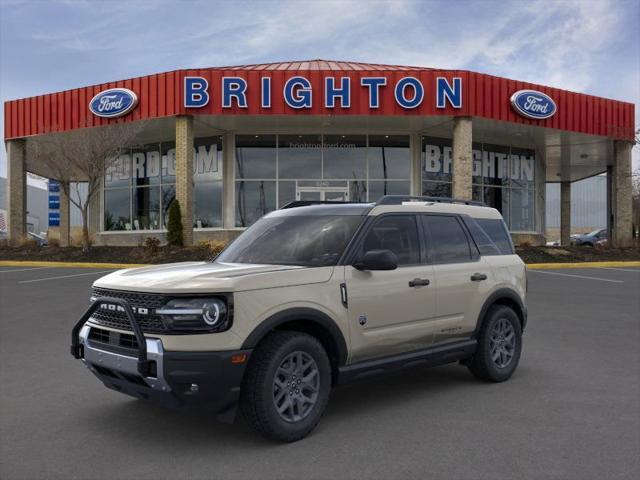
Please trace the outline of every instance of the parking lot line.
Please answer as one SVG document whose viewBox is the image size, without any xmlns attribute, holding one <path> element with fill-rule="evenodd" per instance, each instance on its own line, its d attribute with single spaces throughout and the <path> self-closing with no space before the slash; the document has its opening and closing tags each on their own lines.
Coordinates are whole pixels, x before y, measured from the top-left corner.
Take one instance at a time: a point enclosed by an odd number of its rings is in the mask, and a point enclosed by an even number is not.
<svg viewBox="0 0 640 480">
<path fill-rule="evenodd" d="M 110 272 L 114 270 L 103 270 L 105 271 L 90 272 L 71 275 L 48 277 L 36 279 L 27 280 L 16 282 L 20 284 L 38 282 L 42 281 L 62 279 L 75 277 L 88 275 L 92 275 Z"/>
<path fill-rule="evenodd" d="M 533 273 L 538 273 L 563 276 L 585 279 L 601 281 L 615 283 L 625 283 L 624 281 L 618 280 L 607 279 L 596 277 L 587 276 L 581 275 L 570 274 L 555 272 L 551 272 L 539 270 L 529 270 Z"/>
<path fill-rule="evenodd" d="M 599 267 L 600 269 L 611 270 L 622 271 L 638 273 L 640 274 L 640 269 L 631 269 L 612 267 Z"/>
<path fill-rule="evenodd" d="M 33 267 L 31 268 L 12 269 L 10 270 L 0 270 L 0 273 L 21 272 L 24 271 L 37 270 L 48 269 L 53 268 L 55 267 Z"/>
</svg>

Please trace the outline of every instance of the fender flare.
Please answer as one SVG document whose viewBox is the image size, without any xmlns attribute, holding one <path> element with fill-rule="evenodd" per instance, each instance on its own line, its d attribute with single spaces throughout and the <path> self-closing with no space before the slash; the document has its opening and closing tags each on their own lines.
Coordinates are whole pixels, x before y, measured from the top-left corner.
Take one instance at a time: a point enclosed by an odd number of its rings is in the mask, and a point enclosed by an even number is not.
<svg viewBox="0 0 640 480">
<path fill-rule="evenodd" d="M 516 313 L 520 319 L 521 323 L 522 331 L 524 331 L 527 321 L 527 310 L 518 293 L 514 290 L 510 288 L 500 288 L 492 293 L 485 301 L 479 313 L 475 329 L 473 333 L 474 339 L 478 335 L 487 312 L 492 305 L 505 299 L 516 304 L 519 307 Z"/>
<path fill-rule="evenodd" d="M 343 366 L 346 362 L 348 353 L 346 341 L 342 332 L 335 321 L 325 313 L 312 308 L 298 307 L 281 311 L 274 314 L 263 321 L 252 331 L 242 344 L 242 349 L 254 349 L 258 344 L 267 334 L 283 324 L 293 321 L 297 321 L 310 322 L 328 332 L 336 347 L 338 366 Z"/>
</svg>

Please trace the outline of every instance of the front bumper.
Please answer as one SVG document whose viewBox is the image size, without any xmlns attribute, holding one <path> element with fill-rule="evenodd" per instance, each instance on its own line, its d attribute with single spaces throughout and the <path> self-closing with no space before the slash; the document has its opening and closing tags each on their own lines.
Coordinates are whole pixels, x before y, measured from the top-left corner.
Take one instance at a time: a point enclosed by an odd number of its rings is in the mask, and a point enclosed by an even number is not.
<svg viewBox="0 0 640 480">
<path fill-rule="evenodd" d="M 208 352 L 186 352 L 164 351 L 161 339 L 145 338 L 131 315 L 132 326 L 135 336 L 84 323 L 90 320 L 90 314 L 79 321 L 73 333 L 72 354 L 83 361 L 87 368 L 109 388 L 134 397 L 147 400 L 169 407 L 199 407 L 216 414 L 220 420 L 230 422 L 234 420 L 244 371 L 249 360 L 252 350 L 243 350 Z M 126 343 L 120 340 L 126 336 Z M 137 340 L 142 337 L 144 344 Z"/>
</svg>

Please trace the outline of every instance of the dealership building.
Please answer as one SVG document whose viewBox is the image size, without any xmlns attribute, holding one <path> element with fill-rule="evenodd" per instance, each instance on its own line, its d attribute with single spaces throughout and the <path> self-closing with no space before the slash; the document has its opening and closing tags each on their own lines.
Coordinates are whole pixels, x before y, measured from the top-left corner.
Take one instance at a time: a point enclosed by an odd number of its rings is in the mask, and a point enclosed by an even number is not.
<svg viewBox="0 0 640 480">
<path fill-rule="evenodd" d="M 165 238 L 168 207 L 174 198 L 181 202 L 184 242 L 189 245 L 204 239 L 228 240 L 268 212 L 295 200 L 321 200 L 373 202 L 385 195 L 445 197 L 481 201 L 501 211 L 516 243 L 543 244 L 545 227 L 545 183 L 558 182 L 561 186 L 561 236 L 566 243 L 570 232 L 571 182 L 607 172 L 607 220 L 613 242 L 623 246 L 631 241 L 631 150 L 634 138 L 634 104 L 469 71 L 317 60 L 175 71 L 5 102 L 4 116 L 8 166 L 9 237 L 17 241 L 26 231 L 25 185 L 27 171 L 51 179 L 47 166 L 28 156 L 28 143 L 79 130 L 89 132 L 115 123 L 136 126 L 137 136 L 110 165 L 90 208 L 90 231 L 98 245 L 138 245 L 147 237 Z M 68 241 L 70 203 L 63 193 L 59 203 L 59 227 L 62 244 Z M 83 182 L 79 177 L 53 180 Z"/>
</svg>

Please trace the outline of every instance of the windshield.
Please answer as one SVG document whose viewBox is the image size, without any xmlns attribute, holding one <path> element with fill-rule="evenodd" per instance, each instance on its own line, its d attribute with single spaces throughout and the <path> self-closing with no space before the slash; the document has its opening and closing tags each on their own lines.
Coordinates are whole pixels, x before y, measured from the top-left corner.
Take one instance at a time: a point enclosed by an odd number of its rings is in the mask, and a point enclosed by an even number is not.
<svg viewBox="0 0 640 480">
<path fill-rule="evenodd" d="M 601 229 L 597 229 L 587 234 L 586 236 L 596 236 L 603 230 Z"/>
<path fill-rule="evenodd" d="M 238 263 L 295 265 L 311 267 L 335 266 L 355 232 L 363 217 L 355 215 L 292 215 L 282 216 L 264 217 L 249 228 L 232 243 L 215 261 L 226 263 Z"/>
</svg>

